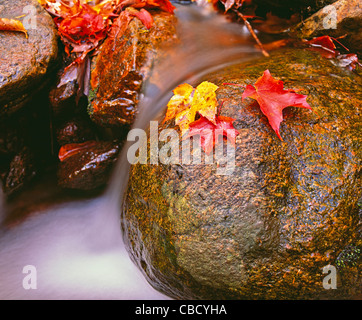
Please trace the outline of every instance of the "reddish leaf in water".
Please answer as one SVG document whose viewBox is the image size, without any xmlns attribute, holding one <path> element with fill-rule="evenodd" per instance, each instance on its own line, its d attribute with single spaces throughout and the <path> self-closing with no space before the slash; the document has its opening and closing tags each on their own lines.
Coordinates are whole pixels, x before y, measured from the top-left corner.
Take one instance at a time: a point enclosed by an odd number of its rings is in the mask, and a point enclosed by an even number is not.
<svg viewBox="0 0 362 320">
<path fill-rule="evenodd" d="M 337 48 L 336 47 L 332 38 L 328 36 L 323 36 L 315 38 L 314 38 L 306 42 L 311 46 L 310 50 L 316 51 L 320 53 L 323 57 L 328 58 L 335 58 L 338 53 L 335 49 Z"/>
<path fill-rule="evenodd" d="M 58 154 L 59 160 L 62 162 L 68 158 L 74 155 L 83 150 L 95 145 L 98 142 L 94 141 L 86 141 L 88 142 L 73 144 L 68 144 L 61 147 Z"/>
<path fill-rule="evenodd" d="M 216 116 L 216 125 L 207 119 L 206 117 L 200 116 L 199 120 L 195 121 L 189 125 L 189 130 L 188 134 L 183 139 L 197 135 L 200 135 L 201 139 L 201 146 L 205 153 L 209 155 L 212 152 L 213 148 L 220 138 L 227 138 L 234 146 L 236 137 L 240 133 L 234 128 L 232 123 L 235 119 L 227 117 L 221 116 Z"/>
<path fill-rule="evenodd" d="M 274 79 L 268 70 L 266 70 L 263 75 L 256 82 L 254 86 L 248 85 L 243 93 L 242 98 L 250 97 L 254 99 L 258 102 L 262 112 L 266 115 L 271 126 L 278 136 L 282 141 L 279 130 L 280 124 L 283 120 L 283 109 L 289 106 L 301 107 L 312 110 L 306 100 L 307 96 L 295 93 L 293 90 L 283 90 L 283 81 Z"/>
</svg>

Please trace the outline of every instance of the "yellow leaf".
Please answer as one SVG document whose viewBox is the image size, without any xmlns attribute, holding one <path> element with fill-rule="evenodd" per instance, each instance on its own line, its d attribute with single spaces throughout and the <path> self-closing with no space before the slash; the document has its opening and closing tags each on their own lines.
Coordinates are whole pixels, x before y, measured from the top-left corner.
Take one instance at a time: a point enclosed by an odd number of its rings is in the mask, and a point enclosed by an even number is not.
<svg viewBox="0 0 362 320">
<path fill-rule="evenodd" d="M 219 87 L 214 84 L 206 81 L 202 82 L 195 90 L 190 84 L 182 84 L 173 91 L 174 95 L 170 100 L 167 106 L 167 110 L 164 122 L 173 118 L 175 118 L 175 124 L 179 126 L 181 130 L 187 130 L 190 124 L 195 121 L 196 113 L 198 112 L 209 120 L 215 124 L 215 116 L 217 112 L 217 106 L 216 91 Z"/>
<path fill-rule="evenodd" d="M 204 81 L 196 88 L 194 98 L 192 104 L 197 106 L 197 111 L 203 116 L 216 125 L 215 117 L 217 110 L 217 104 L 216 91 L 219 87 L 210 82 Z"/>
<path fill-rule="evenodd" d="M 173 96 L 170 100 L 167 106 L 167 112 L 164 121 L 165 122 L 173 118 L 178 114 L 190 107 L 192 100 L 192 93 L 194 92 L 194 88 L 190 85 L 186 83 L 180 85 L 176 88 L 173 91 L 174 95 Z"/>
<path fill-rule="evenodd" d="M 27 31 L 24 27 L 21 21 L 16 20 L 14 19 L 0 18 L 0 31 L 8 31 L 21 32 L 25 33 L 26 37 L 28 37 Z"/>
</svg>

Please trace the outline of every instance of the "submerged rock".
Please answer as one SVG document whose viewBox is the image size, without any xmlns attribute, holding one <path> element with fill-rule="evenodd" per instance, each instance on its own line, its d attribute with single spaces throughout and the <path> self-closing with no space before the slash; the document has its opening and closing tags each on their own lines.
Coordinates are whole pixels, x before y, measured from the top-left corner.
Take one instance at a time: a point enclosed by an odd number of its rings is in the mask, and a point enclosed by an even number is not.
<svg viewBox="0 0 362 320">
<path fill-rule="evenodd" d="M 31 96 L 41 88 L 43 83 L 46 79 L 47 74 L 54 68 L 58 55 L 57 33 L 55 26 L 51 17 L 41 6 L 36 0 L 18 0 L 12 1 L 0 0 L 0 13 L 2 18 L 14 19 L 25 15 L 22 20 L 25 24 L 28 34 L 28 39 L 23 33 L 17 32 L 0 32 L 0 115 L 14 112 L 26 104 Z"/>
<path fill-rule="evenodd" d="M 306 50 L 289 49 L 273 52 L 270 57 L 232 66 L 203 77 L 219 86 L 217 97 L 222 106 L 221 114 L 236 119 L 234 126 L 240 133 L 236 139 L 235 167 L 231 175 L 216 175 L 217 164 L 204 165 L 170 164 L 148 165 L 138 164 L 131 166 L 129 184 L 123 207 L 123 230 L 132 256 L 154 287 L 175 298 L 227 299 L 287 299 L 350 298 L 361 293 L 360 262 L 361 241 L 359 229 L 361 225 L 358 202 L 361 197 L 362 122 L 361 117 L 361 79 L 358 75 L 336 67 L 318 54 Z M 284 110 L 284 120 L 280 130 L 283 141 L 279 140 L 253 99 L 242 100 L 243 87 L 222 84 L 231 83 L 242 85 L 253 84 L 267 68 L 274 78 L 284 80 L 285 88 L 298 90 L 309 96 L 307 100 L 315 112 L 304 109 L 291 107 Z M 328 264 L 338 268 L 337 290 L 328 290 L 323 287 L 324 269 Z M 355 262 L 344 266 L 337 261 L 351 247 L 355 248 Z M 173 123 L 169 122 L 159 128 L 173 128 Z"/>
<path fill-rule="evenodd" d="M 154 24 L 149 31 L 139 19 L 134 18 L 130 23 L 126 31 L 122 36 L 110 37 L 106 39 L 99 52 L 92 62 L 91 83 L 88 111 L 92 120 L 97 124 L 104 127 L 115 127 L 132 124 L 137 113 L 137 105 L 140 98 L 141 89 L 143 84 L 147 79 L 151 71 L 152 66 L 155 60 L 159 55 L 159 50 L 161 46 L 175 41 L 176 32 L 175 29 L 177 20 L 174 15 L 163 12 L 153 13 Z"/>
</svg>

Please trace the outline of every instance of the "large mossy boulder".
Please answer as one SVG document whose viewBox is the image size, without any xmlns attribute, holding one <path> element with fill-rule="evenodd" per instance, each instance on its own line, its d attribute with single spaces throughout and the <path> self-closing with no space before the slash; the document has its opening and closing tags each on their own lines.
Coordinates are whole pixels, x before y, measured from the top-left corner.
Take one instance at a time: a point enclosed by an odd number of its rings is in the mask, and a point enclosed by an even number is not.
<svg viewBox="0 0 362 320">
<path fill-rule="evenodd" d="M 222 106 L 221 115 L 235 118 L 234 126 L 240 133 L 236 138 L 235 169 L 231 175 L 216 175 L 217 164 L 201 165 L 170 164 L 166 165 L 135 164 L 131 166 L 128 190 L 124 199 L 122 227 L 134 261 L 142 268 L 151 284 L 156 288 L 175 298 L 230 299 L 296 299 L 351 298 L 361 293 L 360 263 L 361 237 L 361 224 L 358 201 L 361 197 L 362 122 L 361 115 L 361 76 L 336 67 L 329 61 L 310 51 L 297 49 L 288 49 L 272 53 L 270 57 L 232 66 L 208 75 L 203 78 L 218 85 L 217 97 Z M 307 100 L 315 112 L 293 107 L 285 109 L 281 130 L 283 141 L 279 140 L 255 101 L 251 99 L 242 100 L 243 87 L 222 84 L 231 83 L 242 85 L 253 84 L 268 68 L 274 78 L 284 81 L 285 87 L 308 95 Z M 326 290 L 323 286 L 323 280 L 328 274 L 322 271 L 329 264 L 337 269 L 337 289 Z M 171 120 L 159 128 L 175 128 Z"/>
</svg>

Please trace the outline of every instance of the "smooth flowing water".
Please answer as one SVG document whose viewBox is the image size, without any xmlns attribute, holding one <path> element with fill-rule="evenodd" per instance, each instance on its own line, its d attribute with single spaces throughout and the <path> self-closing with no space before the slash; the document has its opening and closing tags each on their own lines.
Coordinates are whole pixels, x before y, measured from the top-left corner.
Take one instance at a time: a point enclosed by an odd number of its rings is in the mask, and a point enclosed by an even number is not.
<svg viewBox="0 0 362 320">
<path fill-rule="evenodd" d="M 0 299 L 170 299 L 151 287 L 145 279 L 142 273 L 130 259 L 123 242 L 121 231 L 121 199 L 127 185 L 129 165 L 127 161 L 126 152 L 128 145 L 126 145 L 119 158 L 107 191 L 101 196 L 94 199 L 77 201 L 53 205 L 50 209 L 40 210 L 21 223 L 11 228 L 4 226 L 0 228 Z M 252 40 L 242 26 L 229 23 L 225 18 L 193 6 L 187 6 L 176 9 L 179 20 L 180 46 L 168 55 L 168 59 L 156 67 L 154 74 L 145 89 L 145 93 L 140 105 L 140 115 L 133 127 L 146 128 L 150 120 L 156 119 L 163 113 L 174 88 L 179 84 L 185 82 L 193 83 L 204 73 L 229 63 L 252 58 L 259 55 Z M 4 218 L 7 206 L 0 189 L 0 224 Z M 28 275 L 36 275 L 32 283 L 36 285 L 36 289 L 27 289 Z"/>
</svg>

